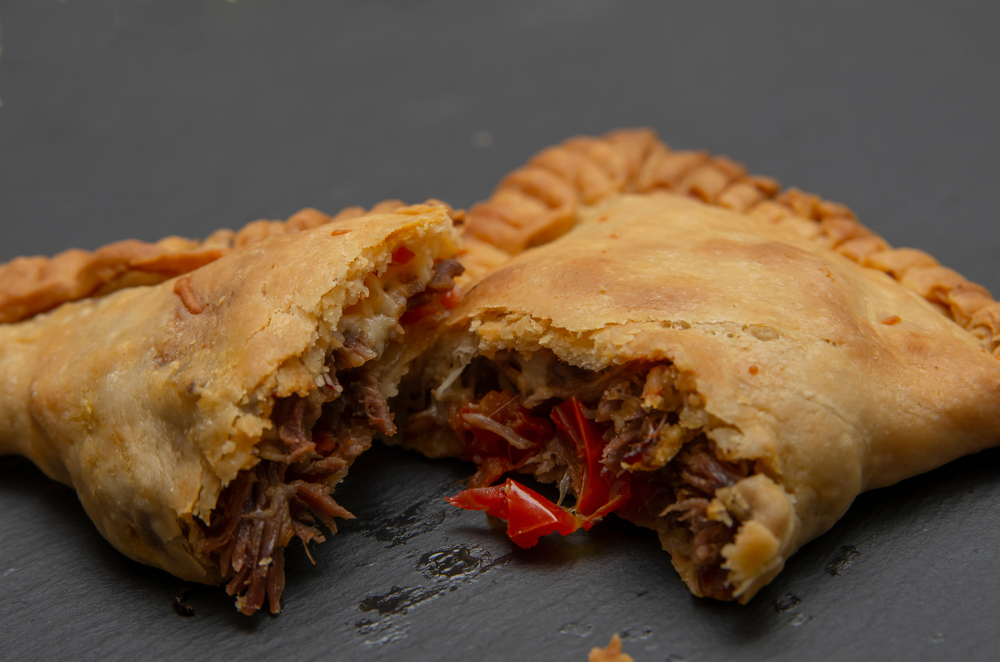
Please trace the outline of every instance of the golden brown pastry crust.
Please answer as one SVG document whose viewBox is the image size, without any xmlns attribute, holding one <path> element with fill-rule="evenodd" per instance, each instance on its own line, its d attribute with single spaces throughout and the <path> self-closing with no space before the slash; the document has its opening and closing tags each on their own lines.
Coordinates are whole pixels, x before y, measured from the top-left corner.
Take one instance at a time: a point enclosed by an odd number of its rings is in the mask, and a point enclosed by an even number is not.
<svg viewBox="0 0 1000 662">
<path fill-rule="evenodd" d="M 326 227 L 277 236 L 247 246 L 175 280 L 151 287 L 123 289 L 108 296 L 65 304 L 22 323 L 0 325 L 0 454 L 25 454 L 49 476 L 73 486 L 98 529 L 118 549 L 137 560 L 193 581 L 218 582 L 224 578 L 217 566 L 193 551 L 194 518 L 207 522 L 223 487 L 260 460 L 253 451 L 265 430 L 274 427 L 270 418 L 276 398 L 309 394 L 324 370 L 324 348 L 346 305 L 359 296 L 365 275 L 386 266 L 396 246 L 426 246 L 437 255 L 455 253 L 459 241 L 445 207 L 415 206 L 392 214 L 345 220 L 332 232 Z"/>
<path fill-rule="evenodd" d="M 235 250 L 274 236 L 305 231 L 325 224 L 343 221 L 369 214 L 386 214 L 406 205 L 401 200 L 386 200 L 367 210 L 362 207 L 347 207 L 332 217 L 313 208 L 302 209 L 284 221 L 257 220 L 236 231 L 221 228 L 202 241 L 173 236 L 151 243 L 134 240 L 119 241 L 90 252 L 72 248 L 53 257 L 20 257 L 0 266 L 0 324 L 20 321 L 69 301 L 106 294 L 129 287 L 156 284 L 192 271 Z M 425 204 L 445 207 L 454 221 L 461 221 L 465 213 L 437 200 L 428 200 Z"/>
<path fill-rule="evenodd" d="M 895 249 L 859 222 L 850 208 L 792 188 L 784 191 L 774 179 L 747 174 L 745 167 L 724 157 L 714 157 L 703 151 L 672 151 L 649 129 L 616 130 L 601 137 L 576 137 L 544 150 L 502 181 L 489 200 L 470 208 L 465 233 L 515 255 L 528 247 L 543 244 L 563 234 L 577 222 L 579 210 L 622 193 L 676 192 L 709 204 L 767 220 L 869 268 L 885 272 L 936 305 L 976 337 L 991 352 L 1000 356 L 1000 306 L 987 290 L 947 268 L 922 251 L 907 248 Z M 487 273 L 472 266 L 469 275 Z"/>
<path fill-rule="evenodd" d="M 921 254 L 907 251 L 889 253 L 911 261 L 901 283 L 881 269 L 867 267 L 792 226 L 710 205 L 673 192 L 616 195 L 576 210 L 573 229 L 553 242 L 523 251 L 471 287 L 451 315 L 429 366 L 430 382 L 454 369 L 454 356 L 473 351 L 488 357 L 510 349 L 526 356 L 545 348 L 569 364 L 596 371 L 608 366 L 667 361 L 689 380 L 705 410 L 716 422 L 707 433 L 724 461 L 756 460 L 759 472 L 716 494 L 716 509 L 742 522 L 733 543 L 722 550 L 735 596 L 745 601 L 776 575 L 792 552 L 833 525 L 862 490 L 885 486 L 1000 442 L 1000 361 L 928 296 L 941 289 L 905 287 L 908 275 L 939 267 L 920 266 Z M 644 523 L 657 528 L 682 577 L 697 591 L 687 534 L 662 520 Z"/>
</svg>

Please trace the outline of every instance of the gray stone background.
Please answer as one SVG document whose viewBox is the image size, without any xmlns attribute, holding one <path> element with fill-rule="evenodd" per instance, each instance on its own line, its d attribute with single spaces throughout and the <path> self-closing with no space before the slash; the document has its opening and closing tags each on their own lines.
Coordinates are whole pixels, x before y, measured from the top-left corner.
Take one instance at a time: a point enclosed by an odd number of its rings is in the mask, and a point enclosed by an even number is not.
<svg viewBox="0 0 1000 662">
<path fill-rule="evenodd" d="M 978 2 L 599 2 L 592 0 L 520 2 L 237 0 L 233 1 L 0 0 L 0 261 L 134 237 L 151 241 L 170 233 L 196 237 L 262 217 L 283 218 L 305 205 L 329 211 L 391 197 L 417 202 L 433 195 L 463 207 L 487 196 L 498 179 L 543 147 L 572 135 L 650 125 L 672 146 L 725 153 L 760 173 L 847 204 L 894 245 L 920 247 L 993 290 L 1000 290 L 1000 197 L 998 4 Z M 194 586 L 188 598 L 197 615 L 177 617 L 170 602 L 185 583 L 121 557 L 93 529 L 73 494 L 18 458 L 0 458 L 0 657 L 7 659 L 267 658 L 351 660 L 579 660 L 618 631 L 635 660 L 997 659 L 999 453 L 992 450 L 860 498 L 834 530 L 802 549 L 774 582 L 745 607 L 690 598 L 652 535 L 617 521 L 519 552 L 478 513 L 450 510 L 442 500 L 470 470 L 460 463 L 430 461 L 384 448 L 362 457 L 337 498 L 360 518 L 316 550 L 316 567 L 291 549 L 283 614 L 241 617 L 221 590 Z"/>
</svg>

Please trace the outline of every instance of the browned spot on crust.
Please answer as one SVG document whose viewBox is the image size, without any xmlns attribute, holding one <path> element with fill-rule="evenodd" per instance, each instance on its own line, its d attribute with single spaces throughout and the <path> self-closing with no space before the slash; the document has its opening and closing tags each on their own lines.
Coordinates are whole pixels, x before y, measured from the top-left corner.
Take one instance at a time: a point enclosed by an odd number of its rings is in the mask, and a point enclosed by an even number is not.
<svg viewBox="0 0 1000 662">
<path fill-rule="evenodd" d="M 898 315 L 894 315 L 881 320 L 881 323 L 887 325 L 894 325 L 902 321 Z"/>
<path fill-rule="evenodd" d="M 754 375 L 758 374 L 759 370 L 758 366 L 754 365 L 750 365 L 749 368 L 749 374 Z"/>
<path fill-rule="evenodd" d="M 331 232 L 331 236 L 337 236 L 344 235 L 351 232 L 351 230 L 349 229 L 337 229 Z"/>
<path fill-rule="evenodd" d="M 757 263 L 770 266 L 781 266 L 793 269 L 798 273 L 806 274 L 810 267 L 820 272 L 830 272 L 822 260 L 795 246 L 779 241 L 738 241 L 730 239 L 709 239 L 700 244 L 696 249 L 700 252 L 710 255 L 714 258 L 725 258 Z"/>
<path fill-rule="evenodd" d="M 194 294 L 191 284 L 189 276 L 185 276 L 176 280 L 173 291 L 181 300 L 188 312 L 193 315 L 200 314 L 204 309 Z"/>
</svg>

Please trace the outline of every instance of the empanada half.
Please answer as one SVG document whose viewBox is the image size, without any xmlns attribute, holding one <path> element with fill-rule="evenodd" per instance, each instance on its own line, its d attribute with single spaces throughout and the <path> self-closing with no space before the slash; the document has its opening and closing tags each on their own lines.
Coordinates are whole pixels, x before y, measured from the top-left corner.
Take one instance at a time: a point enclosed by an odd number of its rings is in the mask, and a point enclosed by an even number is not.
<svg viewBox="0 0 1000 662">
<path fill-rule="evenodd" d="M 122 289 L 106 296 L 69 303 L 24 322 L 0 325 L 0 454 L 25 454 L 48 475 L 75 488 L 87 512 L 105 538 L 126 555 L 190 581 L 225 583 L 244 613 L 257 611 L 268 597 L 272 613 L 280 610 L 284 548 L 294 536 L 306 543 L 323 540 L 318 521 L 336 532 L 335 518 L 352 517 L 329 496 L 357 455 L 370 445 L 373 434 L 394 432 L 393 417 L 385 405 L 410 360 L 428 343 L 434 326 L 452 302 L 458 238 L 446 208 L 424 205 L 275 236 L 229 251 L 225 256 L 160 285 Z"/>
<path fill-rule="evenodd" d="M 532 167 L 539 180 L 556 181 L 555 169 L 562 166 L 564 188 L 567 209 L 555 213 L 539 187 L 524 193 L 525 173 L 506 179 L 492 201 L 471 209 L 469 231 L 516 256 L 469 287 L 424 363 L 421 380 L 401 387 L 411 413 L 399 442 L 434 456 L 456 455 L 478 463 L 472 489 L 453 502 L 509 518 L 509 532 L 530 544 L 539 532 L 573 530 L 612 510 L 657 532 L 680 574 L 694 594 L 745 601 L 776 575 L 794 550 L 831 527 L 861 491 L 896 482 L 1000 442 L 1000 366 L 990 314 L 997 309 L 988 293 L 915 251 L 893 251 L 842 208 L 811 198 L 800 212 L 746 214 L 717 205 L 726 186 L 695 196 L 693 185 L 634 192 L 656 144 L 641 159 L 619 159 L 621 177 L 602 179 L 568 157 L 589 148 L 613 165 L 615 155 L 592 139 L 575 143 L 558 158 L 545 151 Z M 486 488 L 508 470 L 531 473 L 576 496 L 575 512 L 565 514 L 511 484 Z"/>
</svg>

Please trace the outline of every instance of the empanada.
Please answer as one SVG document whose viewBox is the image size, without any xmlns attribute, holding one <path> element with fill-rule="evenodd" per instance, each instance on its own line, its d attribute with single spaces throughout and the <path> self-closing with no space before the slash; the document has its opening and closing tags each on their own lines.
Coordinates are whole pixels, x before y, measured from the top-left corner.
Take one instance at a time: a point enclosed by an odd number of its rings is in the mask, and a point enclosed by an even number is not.
<svg viewBox="0 0 1000 662">
<path fill-rule="evenodd" d="M 546 151 L 504 181 L 491 200 L 470 210 L 466 232 L 516 256 L 474 282 L 443 326 L 437 344 L 423 359 L 422 380 L 404 381 L 398 406 L 412 412 L 397 442 L 433 456 L 459 456 L 479 466 L 470 488 L 451 502 L 503 517 L 515 542 L 530 546 L 541 534 L 585 528 L 612 510 L 657 532 L 680 575 L 695 595 L 746 601 L 773 578 L 798 547 L 832 527 L 862 490 L 888 485 L 1000 442 L 1000 309 L 987 292 L 917 250 L 893 249 L 858 223 L 848 209 L 745 175 L 741 166 L 700 153 L 671 153 L 648 132 L 619 132 L 602 139 L 578 139 Z M 511 481 L 488 488 L 509 470 L 530 473 L 576 496 L 572 512 Z"/>
<path fill-rule="evenodd" d="M 284 223 L 263 221 L 198 242 L 169 238 L 156 244 L 122 243 L 91 253 L 71 250 L 53 259 L 22 258 L 0 268 L 0 453 L 24 453 L 54 478 L 73 484 L 102 533 L 126 554 L 190 580 L 228 583 L 242 611 L 280 607 L 283 547 L 293 537 L 322 540 L 314 521 L 349 515 L 329 495 L 375 431 L 392 432 L 392 415 L 382 404 L 409 365 L 432 343 L 393 404 L 409 416 L 399 442 L 434 456 L 461 456 L 480 465 L 471 489 L 453 501 L 507 517 L 513 539 L 527 545 L 543 533 L 587 527 L 612 510 L 658 531 L 680 574 L 696 594 L 745 601 L 772 578 L 794 550 L 832 525 L 861 490 L 891 483 L 995 443 L 1000 437 L 1000 307 L 988 293 L 918 250 L 892 249 L 843 207 L 747 174 L 740 164 L 700 152 L 671 152 L 648 131 L 618 131 L 601 138 L 578 138 L 543 152 L 503 181 L 491 199 L 470 211 L 461 252 L 467 296 L 437 337 L 458 268 L 443 258 L 457 250 L 445 207 L 400 208 L 394 200 L 372 210 L 401 213 L 351 222 L 365 210 L 351 208 L 334 218 L 306 209 Z M 530 472 L 577 496 L 573 513 L 514 483 L 487 487 L 509 470 Z"/>
<path fill-rule="evenodd" d="M 296 535 L 305 544 L 322 539 L 317 520 L 336 532 L 335 518 L 352 516 L 329 496 L 357 455 L 370 445 L 373 433 L 395 431 L 385 400 L 456 294 L 451 280 L 462 268 L 453 259 L 459 241 L 446 207 L 424 205 L 338 222 L 225 249 L 227 254 L 185 275 L 154 286 L 125 288 L 102 297 L 67 303 L 27 321 L 0 325 L 0 454 L 23 453 L 51 477 L 73 486 L 101 534 L 126 555 L 190 581 L 227 584 L 242 612 L 251 613 L 269 599 L 271 612 L 278 612 L 283 584 L 283 548 Z"/>
</svg>

